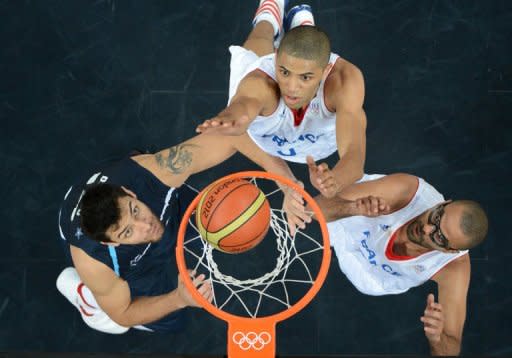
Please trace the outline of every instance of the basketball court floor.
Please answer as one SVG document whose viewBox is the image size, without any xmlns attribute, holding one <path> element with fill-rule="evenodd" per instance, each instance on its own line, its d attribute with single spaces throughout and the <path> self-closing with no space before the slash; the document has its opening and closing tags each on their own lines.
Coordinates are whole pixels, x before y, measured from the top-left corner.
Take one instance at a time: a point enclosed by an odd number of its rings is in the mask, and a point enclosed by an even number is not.
<svg viewBox="0 0 512 358">
<path fill-rule="evenodd" d="M 166 1 L 59 1 L 0 1 L 1 70 L 0 95 L 2 199 L 1 214 L 4 229 L 0 257 L 0 351 L 157 353 L 223 355 L 226 348 L 226 324 L 202 310 L 192 309 L 186 330 L 178 334 L 152 334 L 132 330 L 121 336 L 106 335 L 87 328 L 76 311 L 55 288 L 55 279 L 65 265 L 57 227 L 58 207 L 69 185 L 97 164 L 116 159 L 135 149 L 152 150 L 168 147 L 195 135 L 194 127 L 226 106 L 229 68 L 228 45 L 241 44 L 250 30 L 257 1 L 224 0 Z M 357 65 L 365 76 L 368 125 L 365 173 L 409 172 L 427 180 L 448 198 L 478 200 L 488 212 L 491 225 L 487 242 L 471 252 L 472 274 L 462 352 L 469 355 L 511 355 L 512 281 L 510 226 L 512 139 L 510 120 L 512 113 L 512 4 L 508 1 L 449 1 L 311 0 L 317 24 L 330 35 L 333 51 Z M 428 354 L 428 347 L 420 320 L 428 293 L 435 292 L 435 284 L 426 284 L 397 296 L 373 297 L 361 295 L 340 272 L 334 254 L 328 276 L 318 295 L 305 309 L 277 326 L 277 353 L 283 355 Z M 229 173 L 257 168 L 238 154 L 219 166 L 191 178 L 191 184 L 200 188 Z M 291 165 L 297 176 L 308 182 L 305 166 Z M 244 262 L 239 263 L 240 274 L 247 274 Z M 332 164 L 338 159 L 334 156 L 327 161 Z"/>
</svg>

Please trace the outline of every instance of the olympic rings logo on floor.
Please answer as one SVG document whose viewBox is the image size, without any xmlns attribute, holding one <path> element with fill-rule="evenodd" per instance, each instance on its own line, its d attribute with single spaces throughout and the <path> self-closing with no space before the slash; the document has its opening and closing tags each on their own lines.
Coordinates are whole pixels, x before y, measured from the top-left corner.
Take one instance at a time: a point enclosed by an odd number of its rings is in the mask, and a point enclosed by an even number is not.
<svg viewBox="0 0 512 358">
<path fill-rule="evenodd" d="M 260 350 L 271 341 L 271 336 L 268 332 L 264 331 L 259 333 L 253 332 L 249 332 L 245 333 L 238 331 L 233 334 L 232 339 L 234 343 L 238 345 L 243 350 L 250 350 L 248 349 Z"/>
</svg>

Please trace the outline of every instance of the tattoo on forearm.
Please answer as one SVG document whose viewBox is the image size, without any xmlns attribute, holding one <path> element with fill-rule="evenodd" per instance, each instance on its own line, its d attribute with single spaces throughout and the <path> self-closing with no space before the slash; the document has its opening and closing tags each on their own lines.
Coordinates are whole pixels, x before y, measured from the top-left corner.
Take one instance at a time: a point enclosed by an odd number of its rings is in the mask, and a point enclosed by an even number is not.
<svg viewBox="0 0 512 358">
<path fill-rule="evenodd" d="M 161 168 L 170 170 L 174 174 L 180 174 L 184 172 L 191 164 L 193 160 L 193 155 L 191 151 L 190 152 L 190 147 L 198 147 L 197 145 L 191 144 L 181 144 L 170 148 L 169 149 L 168 155 L 163 155 L 158 152 L 155 156 L 157 163 Z"/>
</svg>

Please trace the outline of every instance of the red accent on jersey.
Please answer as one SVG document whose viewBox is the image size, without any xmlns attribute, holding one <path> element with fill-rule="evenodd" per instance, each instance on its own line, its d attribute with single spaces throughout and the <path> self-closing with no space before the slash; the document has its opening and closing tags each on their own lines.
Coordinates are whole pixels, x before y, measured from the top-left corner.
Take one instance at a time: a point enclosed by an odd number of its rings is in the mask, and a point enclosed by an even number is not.
<svg viewBox="0 0 512 358">
<path fill-rule="evenodd" d="M 294 126 L 298 126 L 300 125 L 309 106 L 309 103 L 305 108 L 293 109 L 290 110 L 292 111 L 294 118 Z"/>
<path fill-rule="evenodd" d="M 393 244 L 397 236 L 397 231 L 395 231 L 388 242 L 386 249 L 385 254 L 388 259 L 397 260 L 408 260 L 414 258 L 413 256 L 404 256 L 398 255 L 393 252 Z"/>
</svg>

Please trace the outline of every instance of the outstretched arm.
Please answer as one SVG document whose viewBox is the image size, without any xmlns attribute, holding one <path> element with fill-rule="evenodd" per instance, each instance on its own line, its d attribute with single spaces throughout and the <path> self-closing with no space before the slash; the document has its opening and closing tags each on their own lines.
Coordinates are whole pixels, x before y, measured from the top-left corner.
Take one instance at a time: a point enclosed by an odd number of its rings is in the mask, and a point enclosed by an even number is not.
<svg viewBox="0 0 512 358">
<path fill-rule="evenodd" d="M 385 176 L 378 179 L 352 184 L 346 187 L 334 197 L 330 198 L 320 195 L 315 198 L 327 221 L 332 221 L 346 217 L 355 215 L 374 216 L 391 213 L 402 208 L 409 202 L 416 192 L 418 185 L 418 178 L 412 175 L 400 173 Z"/>
<path fill-rule="evenodd" d="M 470 266 L 469 253 L 458 258 L 451 262 L 435 275 L 431 278 L 438 283 L 438 296 L 439 300 L 437 304 L 432 293 L 428 296 L 424 315 L 420 318 L 424 325 L 425 335 L 428 339 L 432 355 L 447 355 L 454 356 L 460 354 L 463 330 L 466 314 L 466 302 L 470 279 Z"/>
<path fill-rule="evenodd" d="M 245 133 L 250 124 L 256 117 L 264 112 L 272 111 L 277 104 L 275 97 L 275 85 L 262 73 L 255 71 L 243 79 L 240 83 L 236 93 L 232 99 L 230 104 L 216 116 L 206 120 L 196 128 L 196 132 L 208 134 L 227 135 L 236 136 Z"/>
<path fill-rule="evenodd" d="M 245 134 L 228 139 L 223 136 L 201 134 L 173 147 L 161 151 L 153 155 L 141 155 L 131 158 L 147 169 L 168 186 L 175 187 L 182 185 L 189 176 L 214 166 L 226 160 L 237 151 L 244 155 L 268 172 L 276 173 L 295 182 L 296 180 L 288 165 L 284 160 L 270 155 L 257 146 L 245 132 Z M 284 207 L 292 233 L 296 226 L 304 227 L 305 223 L 311 220 L 304 208 L 302 197 L 287 187 L 279 185 L 285 194 Z"/>
<path fill-rule="evenodd" d="M 326 84 L 328 92 L 326 99 L 334 108 L 336 112 L 336 133 L 338 152 L 340 159 L 332 170 L 335 181 L 335 192 L 331 193 L 332 196 L 357 180 L 361 178 L 364 172 L 364 166 L 366 150 L 366 115 L 362 107 L 364 99 L 364 80 L 361 71 L 356 67 L 346 61 L 339 59 L 334 68 L 335 72 L 330 75 Z"/>
<path fill-rule="evenodd" d="M 92 258 L 78 248 L 71 246 L 71 253 L 74 265 L 82 281 L 90 289 L 101 308 L 112 320 L 120 325 L 127 327 L 153 322 L 175 311 L 188 306 L 200 307 L 188 293 L 188 291 L 178 276 L 178 287 L 172 291 L 161 295 L 132 298 L 129 287 L 127 282 L 116 275 L 112 270 L 102 263 Z M 206 300 L 213 299 L 211 285 L 204 281 L 204 274 L 192 279 L 195 285 Z"/>
<path fill-rule="evenodd" d="M 236 149 L 232 142 L 226 140 L 223 136 L 203 135 L 201 134 L 172 147 L 165 149 L 154 154 L 149 154 L 132 157 L 133 160 L 151 172 L 161 181 L 165 184 L 171 187 L 179 187 L 187 180 L 189 176 L 207 169 L 219 164 L 227 159 L 235 153 Z"/>
</svg>

